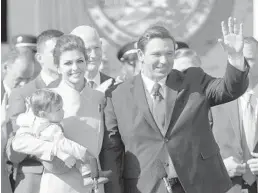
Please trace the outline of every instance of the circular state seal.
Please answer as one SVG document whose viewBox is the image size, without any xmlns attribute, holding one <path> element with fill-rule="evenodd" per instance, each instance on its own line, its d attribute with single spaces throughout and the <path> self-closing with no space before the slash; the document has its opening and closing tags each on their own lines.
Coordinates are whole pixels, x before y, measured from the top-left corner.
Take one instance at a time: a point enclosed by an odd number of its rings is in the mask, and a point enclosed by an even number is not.
<svg viewBox="0 0 258 193">
<path fill-rule="evenodd" d="M 87 1 L 88 13 L 90 17 L 103 36 L 118 46 L 121 46 L 128 42 L 136 39 L 149 27 L 155 25 L 162 25 L 171 31 L 172 35 L 178 40 L 187 42 L 192 47 L 201 53 L 207 51 L 207 49 L 202 50 L 195 46 L 198 41 L 198 45 L 214 42 L 214 36 L 216 40 L 220 35 L 220 22 L 228 17 L 232 10 L 233 0 L 223 1 L 223 4 L 217 2 L 222 0 L 92 0 Z M 206 31 L 204 27 L 209 28 L 208 33 L 204 35 L 201 31 Z M 221 6 L 226 6 L 228 9 L 220 9 Z M 218 30 L 211 30 L 216 27 Z M 202 34 L 200 38 L 197 34 Z M 225 10 L 225 14 L 221 12 Z M 208 22 L 212 20 L 212 24 Z M 213 13 L 217 10 L 216 14 Z M 211 18 L 212 15 L 215 18 Z"/>
</svg>

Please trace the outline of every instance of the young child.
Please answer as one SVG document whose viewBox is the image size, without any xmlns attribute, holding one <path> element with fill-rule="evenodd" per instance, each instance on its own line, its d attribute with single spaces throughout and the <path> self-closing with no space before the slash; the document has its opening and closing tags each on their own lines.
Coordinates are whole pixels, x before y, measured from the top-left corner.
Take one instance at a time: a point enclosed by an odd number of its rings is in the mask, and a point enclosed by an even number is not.
<svg viewBox="0 0 258 193">
<path fill-rule="evenodd" d="M 50 90 L 44 89 L 35 91 L 32 95 L 28 100 L 28 111 L 17 118 L 17 123 L 20 127 L 16 133 L 16 135 L 24 133 L 29 133 L 44 141 L 52 142 L 53 146 L 51 156 L 45 156 L 48 154 L 36 155 L 39 158 L 46 169 L 54 173 L 61 172 L 65 172 L 64 169 L 65 169 L 64 164 L 70 168 L 76 165 L 84 179 L 84 186 L 92 185 L 93 181 L 90 177 L 91 172 L 89 162 L 90 158 L 93 157 L 89 151 L 84 147 L 64 137 L 63 129 L 60 123 L 63 119 L 64 115 L 62 99 L 60 95 Z M 105 183 L 109 180 L 105 177 L 100 177 L 97 183 Z M 23 147 L 22 151 L 33 156 L 33 152 L 28 152 Z"/>
</svg>

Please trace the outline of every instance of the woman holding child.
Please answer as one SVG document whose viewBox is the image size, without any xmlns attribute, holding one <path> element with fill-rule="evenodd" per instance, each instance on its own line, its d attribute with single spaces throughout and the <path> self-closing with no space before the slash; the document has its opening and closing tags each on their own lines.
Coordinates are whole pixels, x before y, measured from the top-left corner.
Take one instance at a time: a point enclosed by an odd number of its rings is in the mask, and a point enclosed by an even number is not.
<svg viewBox="0 0 258 193">
<path fill-rule="evenodd" d="M 86 148 L 89 153 L 94 157 L 98 158 L 101 149 L 104 129 L 102 124 L 103 110 L 105 103 L 104 93 L 90 88 L 86 86 L 86 81 L 84 77 L 86 69 L 86 61 L 87 57 L 85 54 L 85 47 L 83 42 L 79 37 L 71 35 L 64 35 L 58 39 L 56 46 L 53 53 L 55 62 L 58 66 L 58 71 L 62 76 L 62 80 L 59 86 L 52 90 L 62 96 L 62 104 L 64 112 L 64 118 L 62 122 L 62 127 L 65 137 L 77 143 Z M 85 179 L 76 167 L 72 167 L 70 170 L 65 169 L 64 172 L 55 172 L 46 169 L 42 177 L 40 193 L 84 193 L 91 192 L 91 186 L 84 186 Z M 13 143 L 13 150 L 40 156 L 38 155 L 45 152 L 29 152 L 29 151 L 18 147 L 19 136 L 15 136 Z M 103 193 L 104 191 L 103 185 L 99 185 L 99 192 Z M 69 162 L 72 166 L 75 161 L 70 158 Z M 23 136 L 23 148 L 24 146 L 24 137 L 24 133 L 20 137 L 21 140 Z M 57 155 L 52 152 L 52 155 L 58 156 Z"/>
</svg>

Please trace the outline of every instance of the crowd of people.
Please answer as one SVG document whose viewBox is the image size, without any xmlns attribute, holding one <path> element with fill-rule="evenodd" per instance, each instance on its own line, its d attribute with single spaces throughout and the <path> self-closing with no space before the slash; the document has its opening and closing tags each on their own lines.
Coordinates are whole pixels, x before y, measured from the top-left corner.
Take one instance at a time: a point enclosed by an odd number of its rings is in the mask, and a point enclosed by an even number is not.
<svg viewBox="0 0 258 193">
<path fill-rule="evenodd" d="M 119 49 L 118 53 L 113 53 L 121 63 L 120 73 L 114 77 L 109 72 L 110 66 L 109 57 L 103 53 L 103 44 L 107 44 L 94 28 L 89 26 L 78 26 L 68 34 L 52 29 L 44 31 L 37 36 L 20 35 L 13 37 L 10 51 L 2 63 L 4 77 L 1 83 L 1 148 L 2 167 L 1 180 L 1 192 L 6 193 L 90 193 L 98 191 L 100 193 L 200 193 L 239 193 L 243 192 L 257 193 L 258 167 L 258 41 L 252 37 L 244 37 L 242 24 L 230 17 L 227 22 L 221 22 L 222 38 L 218 41 L 228 56 L 226 71 L 222 78 L 213 77 L 203 71 L 201 59 L 197 52 L 184 42 L 177 41 L 166 28 L 159 26 L 150 27 L 135 41 L 129 42 Z M 98 160 L 95 168 L 92 160 Z"/>
</svg>

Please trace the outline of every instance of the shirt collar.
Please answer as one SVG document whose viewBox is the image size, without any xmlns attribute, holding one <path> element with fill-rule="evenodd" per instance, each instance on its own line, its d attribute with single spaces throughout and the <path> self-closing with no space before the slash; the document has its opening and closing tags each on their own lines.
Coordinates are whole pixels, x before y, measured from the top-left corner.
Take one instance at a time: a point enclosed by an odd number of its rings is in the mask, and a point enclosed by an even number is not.
<svg viewBox="0 0 258 193">
<path fill-rule="evenodd" d="M 151 94 L 154 86 L 155 82 L 146 76 L 142 73 L 141 74 L 146 90 Z M 164 84 L 166 84 L 167 76 L 165 77 L 158 82 L 161 86 L 161 87 L 163 91 L 166 85 Z"/>
<path fill-rule="evenodd" d="M 98 86 L 100 85 L 100 72 L 98 71 L 96 75 L 93 79 L 88 79 L 86 76 L 85 79 L 86 77 L 87 82 L 92 81 Z"/>
<path fill-rule="evenodd" d="M 3 80 L 3 86 L 6 92 L 8 97 L 10 96 L 11 92 L 11 90 L 5 82 L 5 80 Z"/>
<path fill-rule="evenodd" d="M 35 117 L 35 122 L 36 120 L 37 124 L 42 124 L 51 122 L 48 120 L 48 119 L 36 116 Z"/>
<path fill-rule="evenodd" d="M 43 71 L 42 72 L 41 70 L 40 75 L 43 81 L 46 85 L 47 86 L 51 83 L 56 80 L 56 79 L 52 77 Z"/>
<path fill-rule="evenodd" d="M 240 100 L 243 105 L 246 104 L 247 104 L 249 95 L 250 94 L 253 96 L 256 101 L 256 105 L 258 105 L 258 99 L 256 94 L 254 90 L 252 89 L 248 89 L 240 98 Z"/>
</svg>

